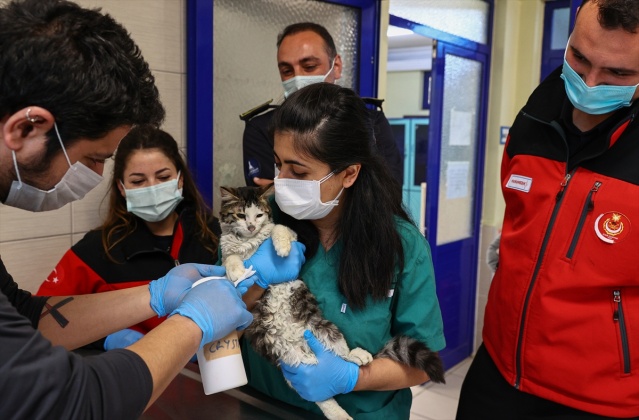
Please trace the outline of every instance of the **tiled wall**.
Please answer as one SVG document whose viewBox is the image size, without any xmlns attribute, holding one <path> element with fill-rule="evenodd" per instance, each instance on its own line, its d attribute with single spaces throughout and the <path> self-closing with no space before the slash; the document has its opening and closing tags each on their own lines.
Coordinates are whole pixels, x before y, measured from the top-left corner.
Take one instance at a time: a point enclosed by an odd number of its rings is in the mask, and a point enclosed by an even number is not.
<svg viewBox="0 0 639 420">
<path fill-rule="evenodd" d="M 162 100 L 167 111 L 167 116 L 163 128 L 175 137 L 182 150 L 186 151 L 185 101 L 186 97 L 185 0 L 74 0 L 85 7 L 101 7 L 103 11 L 110 14 L 129 31 L 149 63 L 155 76 Z M 32 213 L 0 205 L 0 255 L 9 272 L 23 289 L 35 291 L 67 249 L 89 230 L 99 225 L 102 219 L 100 210 L 108 182 L 104 181 L 82 200 L 52 212 Z M 105 179 L 110 178 L 110 165 L 105 170 Z"/>
</svg>

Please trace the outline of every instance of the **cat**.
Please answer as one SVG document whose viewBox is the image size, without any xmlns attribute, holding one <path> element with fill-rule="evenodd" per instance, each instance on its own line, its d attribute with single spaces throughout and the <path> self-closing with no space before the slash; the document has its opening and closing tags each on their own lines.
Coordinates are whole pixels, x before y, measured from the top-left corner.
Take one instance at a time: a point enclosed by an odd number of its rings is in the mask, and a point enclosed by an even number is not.
<svg viewBox="0 0 639 420">
<path fill-rule="evenodd" d="M 333 323 L 323 318 L 317 301 L 303 281 L 299 279 L 292 281 L 269 286 L 253 309 L 254 320 L 246 330 L 246 334 L 255 350 L 275 365 L 282 362 L 293 366 L 318 363 L 303 336 L 305 330 L 310 330 L 325 347 L 344 359 L 361 366 L 372 362 L 373 356 L 361 347 L 350 350 L 342 334 Z M 221 187 L 221 206 L 219 219 L 222 233 L 220 237 L 222 263 L 226 268 L 228 278 L 233 281 L 245 273 L 243 261 L 251 256 L 263 241 L 271 237 L 276 251 L 281 256 L 287 256 L 290 251 L 291 241 L 297 240 L 297 235 L 286 226 L 274 224 L 268 198 L 274 190 L 272 185 L 265 187 Z M 433 382 L 445 383 L 443 367 L 438 355 L 421 342 L 406 336 L 393 337 L 374 358 L 387 358 L 425 371 Z M 353 419 L 332 398 L 316 403 L 328 419 Z"/>
</svg>

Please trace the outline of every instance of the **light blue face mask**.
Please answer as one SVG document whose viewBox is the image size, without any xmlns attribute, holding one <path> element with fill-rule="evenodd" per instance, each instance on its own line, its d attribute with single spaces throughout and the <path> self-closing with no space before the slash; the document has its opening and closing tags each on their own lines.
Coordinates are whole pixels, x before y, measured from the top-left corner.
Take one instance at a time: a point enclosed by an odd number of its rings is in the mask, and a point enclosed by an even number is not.
<svg viewBox="0 0 639 420">
<path fill-rule="evenodd" d="M 285 99 L 293 93 L 307 86 L 312 84 L 324 82 L 326 78 L 333 70 L 335 62 L 334 59 L 331 67 L 328 72 L 324 75 L 295 76 L 282 82 L 283 87 L 285 92 L 284 93 Z"/>
<path fill-rule="evenodd" d="M 127 205 L 127 211 L 135 215 L 148 222 L 158 222 L 167 218 L 170 213 L 174 210 L 183 198 L 182 193 L 182 189 L 178 187 L 178 182 L 180 175 L 178 171 L 177 178 L 172 180 L 147 187 L 128 189 L 124 188 L 124 184 L 120 181 L 125 193 Z"/>
<path fill-rule="evenodd" d="M 630 106 L 633 96 L 639 84 L 630 86 L 601 85 L 590 87 L 583 80 L 568 63 L 564 55 L 563 71 L 561 77 L 564 81 L 567 95 L 574 107 L 588 114 L 595 115 L 599 115 L 609 113 L 621 108 Z"/>
</svg>

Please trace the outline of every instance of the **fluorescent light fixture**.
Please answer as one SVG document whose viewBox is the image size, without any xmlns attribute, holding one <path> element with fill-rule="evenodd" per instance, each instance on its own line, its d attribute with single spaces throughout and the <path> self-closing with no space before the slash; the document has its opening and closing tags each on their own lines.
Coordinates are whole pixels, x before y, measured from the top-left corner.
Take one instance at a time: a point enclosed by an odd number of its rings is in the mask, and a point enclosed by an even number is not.
<svg viewBox="0 0 639 420">
<path fill-rule="evenodd" d="M 414 32 L 408 29 L 398 27 L 389 25 L 387 31 L 387 35 L 388 37 L 401 36 L 408 35 L 412 35 L 415 33 Z"/>
</svg>

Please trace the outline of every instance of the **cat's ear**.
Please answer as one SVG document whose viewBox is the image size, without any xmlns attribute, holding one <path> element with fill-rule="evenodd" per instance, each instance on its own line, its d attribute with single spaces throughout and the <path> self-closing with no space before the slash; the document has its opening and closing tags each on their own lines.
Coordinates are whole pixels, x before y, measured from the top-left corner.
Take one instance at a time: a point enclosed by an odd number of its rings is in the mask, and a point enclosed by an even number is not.
<svg viewBox="0 0 639 420">
<path fill-rule="evenodd" d="M 237 200 L 238 198 L 236 189 L 231 187 L 226 187 L 222 186 L 220 187 L 221 199 L 223 203 L 225 203 L 233 200 Z"/>
<path fill-rule="evenodd" d="M 265 186 L 260 187 L 260 196 L 263 197 L 267 197 L 273 194 L 274 192 L 274 183 L 272 183 Z"/>
</svg>

